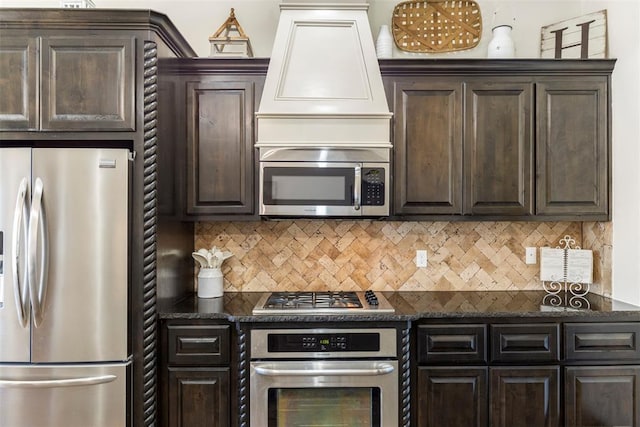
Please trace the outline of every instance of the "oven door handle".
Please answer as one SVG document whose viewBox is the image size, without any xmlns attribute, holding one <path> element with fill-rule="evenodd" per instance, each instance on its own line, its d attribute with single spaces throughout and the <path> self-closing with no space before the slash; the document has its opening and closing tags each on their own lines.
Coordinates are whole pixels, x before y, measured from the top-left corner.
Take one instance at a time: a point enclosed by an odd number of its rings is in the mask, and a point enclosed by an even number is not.
<svg viewBox="0 0 640 427">
<path fill-rule="evenodd" d="M 370 369 L 276 369 L 265 367 L 256 366 L 254 369 L 257 374 L 265 376 L 376 376 L 389 374 L 394 371 L 394 366 L 387 364 L 382 364 Z"/>
</svg>

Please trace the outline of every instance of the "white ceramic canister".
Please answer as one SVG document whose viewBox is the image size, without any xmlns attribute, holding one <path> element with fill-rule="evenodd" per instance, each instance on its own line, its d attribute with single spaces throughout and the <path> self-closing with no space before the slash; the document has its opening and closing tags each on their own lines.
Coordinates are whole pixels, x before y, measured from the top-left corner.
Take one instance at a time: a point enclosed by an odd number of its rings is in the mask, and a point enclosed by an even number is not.
<svg viewBox="0 0 640 427">
<path fill-rule="evenodd" d="M 512 27 L 509 25 L 500 25 L 492 28 L 493 37 L 488 46 L 487 55 L 488 58 L 515 58 L 515 46 L 511 36 Z"/>
<path fill-rule="evenodd" d="M 201 268 L 198 274 L 198 283 L 197 296 L 200 298 L 214 298 L 223 296 L 223 275 L 220 268 Z"/>
<path fill-rule="evenodd" d="M 391 32 L 388 25 L 381 25 L 379 33 L 376 42 L 376 54 L 378 58 L 391 58 L 393 53 L 393 40 Z"/>
</svg>

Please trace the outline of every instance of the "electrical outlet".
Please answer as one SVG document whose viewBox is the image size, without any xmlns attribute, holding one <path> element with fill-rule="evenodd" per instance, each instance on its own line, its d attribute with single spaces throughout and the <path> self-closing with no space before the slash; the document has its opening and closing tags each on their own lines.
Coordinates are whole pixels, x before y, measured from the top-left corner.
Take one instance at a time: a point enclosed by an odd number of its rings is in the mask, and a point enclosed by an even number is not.
<svg viewBox="0 0 640 427">
<path fill-rule="evenodd" d="M 417 250 L 416 253 L 416 266 L 420 268 L 427 267 L 427 251 L 425 250 Z"/>
<path fill-rule="evenodd" d="M 537 248 L 535 247 L 526 247 L 525 259 L 525 263 L 528 264 L 536 264 L 537 262 Z"/>
</svg>

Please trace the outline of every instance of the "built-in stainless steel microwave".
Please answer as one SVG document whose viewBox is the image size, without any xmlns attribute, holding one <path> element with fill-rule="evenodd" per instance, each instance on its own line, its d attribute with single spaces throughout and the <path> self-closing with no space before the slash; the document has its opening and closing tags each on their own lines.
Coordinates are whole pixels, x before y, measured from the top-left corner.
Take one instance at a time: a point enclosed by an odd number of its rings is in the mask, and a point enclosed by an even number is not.
<svg viewBox="0 0 640 427">
<path fill-rule="evenodd" d="M 316 216 L 329 217 L 380 217 L 389 215 L 389 197 L 390 181 L 388 155 L 388 150 L 380 149 L 379 153 L 374 149 L 365 150 L 359 149 L 288 149 L 261 151 L 259 193 L 260 215 L 302 217 Z"/>
</svg>

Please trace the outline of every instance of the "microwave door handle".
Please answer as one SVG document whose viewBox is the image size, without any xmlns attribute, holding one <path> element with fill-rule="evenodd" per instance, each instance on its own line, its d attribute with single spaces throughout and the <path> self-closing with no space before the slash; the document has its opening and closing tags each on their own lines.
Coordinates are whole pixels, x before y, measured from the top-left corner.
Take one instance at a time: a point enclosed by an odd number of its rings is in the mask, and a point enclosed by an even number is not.
<svg viewBox="0 0 640 427">
<path fill-rule="evenodd" d="M 33 313 L 34 325 L 37 327 L 41 324 L 43 319 L 46 296 L 46 292 L 48 265 L 48 234 L 46 226 L 46 217 L 43 196 L 44 190 L 42 180 L 37 177 L 34 186 L 32 207 L 29 222 L 29 231 L 28 258 L 29 286 Z M 38 247 L 38 236 L 40 239 L 40 261 L 39 278 L 36 274 L 36 266 L 38 259 L 36 252 Z M 38 278 L 38 287 L 36 290 L 36 278 Z"/>
<path fill-rule="evenodd" d="M 357 212 L 361 207 L 361 191 L 362 183 L 361 166 L 356 166 L 354 170 L 354 189 L 353 193 L 354 199 L 354 208 Z"/>
<path fill-rule="evenodd" d="M 11 257 L 13 277 L 14 293 L 15 301 L 19 322 L 22 327 L 26 326 L 29 315 L 29 308 L 28 269 L 25 267 L 21 280 L 19 271 L 20 267 L 20 241 L 27 245 L 27 218 L 29 211 L 27 195 L 28 189 L 28 178 L 23 178 L 19 186 L 14 215 L 12 239 L 12 252 Z"/>
</svg>

